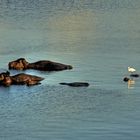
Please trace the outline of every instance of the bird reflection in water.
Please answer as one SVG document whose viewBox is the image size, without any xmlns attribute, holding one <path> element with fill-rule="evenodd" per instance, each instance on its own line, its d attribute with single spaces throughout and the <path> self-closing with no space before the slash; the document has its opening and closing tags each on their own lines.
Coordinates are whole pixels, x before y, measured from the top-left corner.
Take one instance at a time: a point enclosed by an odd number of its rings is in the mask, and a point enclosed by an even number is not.
<svg viewBox="0 0 140 140">
<path fill-rule="evenodd" d="M 133 88 L 134 88 L 135 82 L 135 80 L 131 78 L 132 79 L 129 79 L 127 83 L 128 87 L 128 89 Z"/>
</svg>

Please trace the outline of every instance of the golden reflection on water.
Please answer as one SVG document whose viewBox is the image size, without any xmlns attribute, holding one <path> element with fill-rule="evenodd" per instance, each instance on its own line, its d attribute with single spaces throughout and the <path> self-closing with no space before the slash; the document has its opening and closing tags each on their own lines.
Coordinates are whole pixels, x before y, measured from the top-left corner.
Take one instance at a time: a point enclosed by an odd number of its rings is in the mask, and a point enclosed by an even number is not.
<svg viewBox="0 0 140 140">
<path fill-rule="evenodd" d="M 72 31 L 70 30 L 74 31 L 76 30 L 77 32 L 77 30 L 81 31 L 86 30 L 90 30 L 91 26 L 93 28 L 95 28 L 95 22 L 96 18 L 94 13 L 93 12 L 85 11 L 81 11 L 83 12 L 72 13 L 74 14 L 70 13 L 69 13 L 63 16 L 59 17 L 60 16 L 50 19 L 48 25 L 50 29 L 59 30 L 68 31 Z"/>
<path fill-rule="evenodd" d="M 134 88 L 135 82 L 135 80 L 133 79 L 129 79 L 128 82 L 128 89 Z"/>
<path fill-rule="evenodd" d="M 78 52 L 80 45 L 81 47 L 84 43 L 86 48 L 87 41 L 88 42 L 92 42 L 96 34 L 96 17 L 94 13 L 87 11 L 82 11 L 84 12 L 70 13 L 64 14 L 64 16 L 59 16 L 51 18 L 48 22 L 47 26 L 49 30 L 48 41 L 50 41 L 50 44 L 56 45 L 55 47 L 59 46 L 63 47 L 68 45 L 70 47 L 75 48 L 75 52 L 77 50 Z M 70 49 L 69 47 L 68 49 Z"/>
</svg>

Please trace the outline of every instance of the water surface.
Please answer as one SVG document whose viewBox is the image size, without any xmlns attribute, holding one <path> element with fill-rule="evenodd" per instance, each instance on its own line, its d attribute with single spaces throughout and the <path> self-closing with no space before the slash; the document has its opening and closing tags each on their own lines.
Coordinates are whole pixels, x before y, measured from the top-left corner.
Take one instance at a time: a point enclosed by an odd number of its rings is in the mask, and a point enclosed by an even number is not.
<svg viewBox="0 0 140 140">
<path fill-rule="evenodd" d="M 135 79 L 135 85 L 129 85 L 123 82 L 123 77 L 128 76 L 127 67 L 130 66 L 136 67 L 138 74 L 140 70 L 140 57 L 139 53 L 140 35 L 139 17 L 140 11 L 140 2 L 136 0 L 106 0 L 95 1 L 72 0 L 68 1 L 64 0 L 57 1 L 45 0 L 30 1 L 26 0 L 23 2 L 16 0 L 0 0 L 0 7 L 0 70 L 6 70 L 9 61 L 22 57 L 26 58 L 30 62 L 46 59 L 73 65 L 74 69 L 58 72 L 49 73 L 30 70 L 26 70 L 25 73 L 34 74 L 45 78 L 41 85 L 31 87 L 21 86 L 0 87 L 0 140 L 17 140 L 21 139 L 38 140 L 42 140 L 46 139 L 53 140 L 91 140 L 95 139 L 102 140 L 138 140 L 140 136 L 139 132 L 140 128 L 139 109 L 140 103 L 139 101 L 140 79 Z M 74 81 L 83 81 L 91 83 L 88 88 L 75 88 L 59 85 L 59 82 L 72 82 Z M 10 74 L 15 74 L 20 72 L 12 70 Z"/>
</svg>

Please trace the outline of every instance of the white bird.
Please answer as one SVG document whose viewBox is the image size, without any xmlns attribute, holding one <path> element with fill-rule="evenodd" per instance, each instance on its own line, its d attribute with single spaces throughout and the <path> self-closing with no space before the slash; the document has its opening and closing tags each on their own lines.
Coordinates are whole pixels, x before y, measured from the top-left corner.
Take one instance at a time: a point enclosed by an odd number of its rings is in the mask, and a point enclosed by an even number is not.
<svg viewBox="0 0 140 140">
<path fill-rule="evenodd" d="M 137 70 L 131 67 L 128 67 L 128 72 L 131 72 L 132 73 L 136 71 Z"/>
</svg>

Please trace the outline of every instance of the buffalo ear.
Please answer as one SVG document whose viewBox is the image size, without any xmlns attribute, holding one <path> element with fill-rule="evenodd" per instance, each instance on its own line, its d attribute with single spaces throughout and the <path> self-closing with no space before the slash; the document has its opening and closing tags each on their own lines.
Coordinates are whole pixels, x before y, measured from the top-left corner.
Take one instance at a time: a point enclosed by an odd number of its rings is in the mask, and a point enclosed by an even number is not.
<svg viewBox="0 0 140 140">
<path fill-rule="evenodd" d="M 4 80 L 4 77 L 2 73 L 0 76 L 0 81 Z"/>
<path fill-rule="evenodd" d="M 28 63 L 29 64 L 25 59 L 22 61 L 22 65 L 23 63 L 25 70 L 27 67 Z"/>
<path fill-rule="evenodd" d="M 7 70 L 6 73 L 9 77 L 10 73 L 9 70 L 8 72 Z"/>
<path fill-rule="evenodd" d="M 19 60 L 19 63 L 23 63 L 23 60 Z"/>
</svg>

